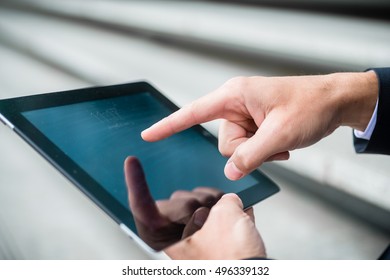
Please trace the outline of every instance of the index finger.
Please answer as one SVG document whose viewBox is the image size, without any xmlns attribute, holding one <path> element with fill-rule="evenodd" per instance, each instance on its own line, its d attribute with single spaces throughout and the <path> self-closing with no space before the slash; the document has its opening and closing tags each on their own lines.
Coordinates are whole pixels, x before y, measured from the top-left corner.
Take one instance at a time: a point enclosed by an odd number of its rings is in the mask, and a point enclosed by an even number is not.
<svg viewBox="0 0 390 280">
<path fill-rule="evenodd" d="M 146 141 L 153 142 L 161 140 L 195 125 L 210 121 L 221 117 L 223 113 L 225 101 L 222 95 L 217 92 L 213 92 L 198 99 L 189 104 L 156 123 L 141 133 L 142 138 Z"/>
<path fill-rule="evenodd" d="M 160 222 L 162 219 L 160 214 L 149 190 L 143 170 L 141 164 L 137 158 L 132 156 L 126 158 L 124 165 L 125 179 L 128 192 L 129 204 L 131 210 L 136 220 L 144 224 Z"/>
</svg>

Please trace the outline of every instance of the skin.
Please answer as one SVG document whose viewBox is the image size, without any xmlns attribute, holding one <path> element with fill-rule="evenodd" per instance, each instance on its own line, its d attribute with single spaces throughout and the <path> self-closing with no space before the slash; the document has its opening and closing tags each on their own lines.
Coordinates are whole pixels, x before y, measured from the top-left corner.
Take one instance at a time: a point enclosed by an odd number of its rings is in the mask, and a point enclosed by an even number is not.
<svg viewBox="0 0 390 280">
<path fill-rule="evenodd" d="M 255 257 L 266 257 L 266 253 L 264 244 L 259 232 L 256 228 L 254 220 L 253 209 L 251 208 L 243 212 L 243 206 L 239 197 L 235 194 L 226 194 L 220 199 L 216 205 L 211 208 L 209 215 L 203 227 L 191 236 L 176 244 L 166 249 L 165 252 L 173 259 L 243 259 Z"/>
<path fill-rule="evenodd" d="M 128 157 L 125 161 L 124 166 L 125 176 L 128 192 L 130 208 L 134 216 L 138 234 L 148 245 L 157 250 L 165 249 L 166 254 L 174 259 L 241 259 L 253 257 L 266 257 L 264 244 L 260 235 L 256 228 L 252 207 L 243 212 L 243 205 L 239 197 L 233 193 L 222 196 L 222 193 L 215 189 L 207 187 L 195 188 L 192 192 L 180 191 L 173 194 L 168 200 L 160 201 L 154 201 L 149 191 L 141 164 L 136 157 Z"/>
<path fill-rule="evenodd" d="M 135 157 L 129 157 L 125 160 L 124 167 L 125 179 L 128 191 L 129 205 L 134 217 L 138 233 L 143 240 L 152 248 L 156 250 L 161 250 L 191 235 L 202 227 L 209 213 L 211 207 L 222 197 L 223 193 L 216 189 L 208 187 L 198 187 L 190 191 L 186 191 L 180 190 L 173 193 L 169 199 L 154 201 L 148 187 L 143 169 L 139 160 Z"/>
<path fill-rule="evenodd" d="M 216 90 L 204 96 L 165 118 L 144 131 L 140 134 L 144 140 L 151 142 L 161 140 L 194 125 L 217 119 L 223 119 L 219 132 L 219 149 L 222 154 L 229 158 L 225 168 L 225 175 L 232 180 L 238 180 L 252 171 L 266 161 L 275 160 L 288 160 L 290 151 L 311 145 L 330 134 L 340 126 L 348 126 L 363 131 L 366 127 L 372 115 L 378 96 L 378 82 L 374 71 L 360 73 L 338 73 L 326 75 L 290 77 L 243 77 L 233 78 Z"/>
<path fill-rule="evenodd" d="M 142 132 L 142 138 L 147 141 L 158 141 L 197 124 L 217 119 L 223 119 L 219 132 L 219 151 L 228 158 L 224 174 L 231 180 L 239 180 L 266 161 L 275 160 L 288 160 L 290 151 L 311 145 L 330 134 L 340 126 L 348 126 L 361 131 L 365 130 L 373 113 L 378 97 L 378 80 L 373 70 L 362 73 L 338 73 L 326 75 L 290 77 L 243 77 L 233 78 L 217 89 L 186 106 Z M 266 257 L 265 248 L 260 235 L 254 225 L 253 211 L 243 211 L 239 198 L 233 194 L 224 195 L 211 210 L 202 228 L 193 235 L 170 247 L 166 251 L 173 259 L 240 259 L 252 257 Z"/>
</svg>

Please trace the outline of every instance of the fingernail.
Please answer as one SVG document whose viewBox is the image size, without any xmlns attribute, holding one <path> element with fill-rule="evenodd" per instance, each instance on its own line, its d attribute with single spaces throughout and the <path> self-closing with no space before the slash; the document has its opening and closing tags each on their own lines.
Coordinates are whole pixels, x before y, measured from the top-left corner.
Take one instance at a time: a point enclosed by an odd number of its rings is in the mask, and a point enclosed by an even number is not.
<svg viewBox="0 0 390 280">
<path fill-rule="evenodd" d="M 146 129 L 141 132 L 141 138 L 145 140 L 145 139 L 149 140 L 148 138 L 148 134 L 151 128 L 152 127 L 150 127 Z"/>
<path fill-rule="evenodd" d="M 225 167 L 225 175 L 226 175 L 228 179 L 233 180 L 237 180 L 243 177 L 244 173 L 237 168 L 233 161 L 229 161 Z"/>
</svg>

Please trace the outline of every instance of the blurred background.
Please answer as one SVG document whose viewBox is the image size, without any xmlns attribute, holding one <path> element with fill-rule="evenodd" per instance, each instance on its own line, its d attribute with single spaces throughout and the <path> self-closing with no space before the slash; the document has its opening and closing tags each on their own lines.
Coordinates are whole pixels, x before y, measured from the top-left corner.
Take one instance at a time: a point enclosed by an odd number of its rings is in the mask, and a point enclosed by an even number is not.
<svg viewBox="0 0 390 280">
<path fill-rule="evenodd" d="M 337 0 L 170 1 L 81 0 L 0 0 L 0 99 L 95 85 L 104 85 L 142 80 L 149 81 L 180 106 L 216 88 L 233 76 L 322 74 L 337 71 L 363 71 L 370 67 L 390 66 L 390 2 L 385 0 Z M 312 147 L 293 152 L 288 162 L 266 164 L 261 169 L 280 185 L 281 192 L 255 206 L 256 221 L 267 247 L 269 257 L 279 259 L 376 259 L 390 242 L 390 158 L 379 155 L 356 155 L 353 150 L 351 129 L 341 128 Z M 0 259 L 134 259 L 156 257 L 145 254 L 119 229 L 117 225 L 8 128 L 0 126 Z M 217 133 L 218 123 L 214 122 L 206 125 L 213 133 Z"/>
</svg>

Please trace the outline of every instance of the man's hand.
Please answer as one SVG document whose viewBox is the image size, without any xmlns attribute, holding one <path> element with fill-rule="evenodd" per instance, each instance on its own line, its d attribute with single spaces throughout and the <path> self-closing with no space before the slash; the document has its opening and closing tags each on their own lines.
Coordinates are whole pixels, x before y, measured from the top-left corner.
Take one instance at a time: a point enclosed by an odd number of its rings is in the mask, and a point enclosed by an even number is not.
<svg viewBox="0 0 390 280">
<path fill-rule="evenodd" d="M 223 193 L 214 188 L 204 187 L 198 187 L 191 191 L 184 191 L 180 190 L 173 193 L 169 199 L 165 200 L 154 201 L 150 193 L 141 164 L 137 158 L 133 157 L 128 157 L 125 161 L 124 168 L 126 183 L 128 191 L 129 202 L 130 208 L 133 214 L 139 236 L 152 248 L 156 250 L 161 250 L 186 237 L 192 234 L 201 228 L 207 218 L 210 208 L 219 200 Z"/>
<path fill-rule="evenodd" d="M 256 257 L 266 257 L 265 247 L 261 237 L 255 226 L 254 220 L 253 209 L 251 208 L 244 212 L 242 203 L 239 197 L 235 194 L 228 194 L 223 196 L 217 204 L 213 206 L 205 223 L 201 229 L 191 236 L 169 247 L 164 251 L 173 259 L 242 259 Z"/>
<path fill-rule="evenodd" d="M 225 168 L 225 175 L 232 180 L 237 180 L 249 173 L 266 161 L 275 160 L 285 160 L 289 158 L 289 151 L 311 145 L 328 135 L 341 125 L 346 125 L 361 130 L 365 129 L 372 115 L 377 98 L 378 90 L 378 84 L 376 76 L 373 70 L 365 73 L 344 73 L 316 76 L 286 77 L 264 77 L 234 78 L 213 92 L 197 100 L 186 106 L 142 132 L 143 139 L 147 141 L 157 141 L 197 124 L 221 118 L 223 122 L 219 132 L 219 150 L 225 156 L 230 157 Z"/>
<path fill-rule="evenodd" d="M 254 224 L 253 208 L 247 209 L 244 213 L 242 203 L 239 197 L 234 194 L 222 196 L 221 192 L 213 188 L 203 187 L 197 188 L 192 191 L 177 191 L 167 200 L 154 201 L 149 191 L 141 164 L 136 157 L 128 157 L 125 161 L 125 177 L 128 190 L 130 208 L 134 217 L 139 236 L 151 247 L 157 250 L 164 250 L 172 259 L 240 259 L 254 257 L 265 257 L 265 250 L 263 242 Z"/>
</svg>

